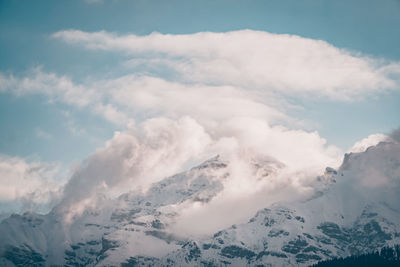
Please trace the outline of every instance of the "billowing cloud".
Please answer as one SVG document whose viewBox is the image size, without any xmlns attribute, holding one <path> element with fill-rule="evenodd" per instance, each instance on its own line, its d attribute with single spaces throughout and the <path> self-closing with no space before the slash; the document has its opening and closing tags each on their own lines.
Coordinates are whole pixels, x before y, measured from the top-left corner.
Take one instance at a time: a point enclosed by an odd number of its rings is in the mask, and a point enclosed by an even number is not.
<svg viewBox="0 0 400 267">
<path fill-rule="evenodd" d="M 325 96 L 339 100 L 352 100 L 356 97 L 361 97 L 367 94 L 397 87 L 400 73 L 400 64 L 372 58 L 335 47 L 324 41 L 305 38 L 293 35 L 275 34 L 259 31 L 245 30 L 222 33 L 203 32 L 192 34 L 178 35 L 154 33 L 146 36 L 128 35 L 118 35 L 103 31 L 90 33 L 77 30 L 67 30 L 54 33 L 53 37 L 72 44 L 81 45 L 89 49 L 98 50 L 124 52 L 131 57 L 130 64 L 141 67 L 142 71 L 160 65 L 167 69 L 174 70 L 179 78 L 191 82 L 220 85 L 230 85 L 262 92 L 276 92 L 289 95 L 296 94 Z"/>
<path fill-rule="evenodd" d="M 381 142 L 386 141 L 390 138 L 388 136 L 383 134 L 377 133 L 378 134 L 373 134 L 357 142 L 347 151 L 350 152 L 356 153 L 363 152 L 368 148 L 372 146 L 374 146 Z"/>
<path fill-rule="evenodd" d="M 0 155 L 0 206 L 2 206 L 1 212 L 16 212 L 29 210 L 42 211 L 48 211 L 57 201 L 60 196 L 60 189 L 63 185 L 65 181 L 61 179 L 58 166 L 53 164 L 38 162 L 30 162 L 18 157 L 11 157 L 4 155 Z"/>
<path fill-rule="evenodd" d="M 205 127 L 193 118 L 185 116 L 179 119 L 152 118 L 123 132 L 119 132 L 101 149 L 96 152 L 78 167 L 64 191 L 63 209 L 67 215 L 67 221 L 84 210 L 89 205 L 95 205 L 98 197 L 105 197 L 113 198 L 130 191 L 145 190 L 152 183 L 189 168 L 218 154 L 229 163 L 229 177 L 224 182 L 224 190 L 222 195 L 202 212 L 215 211 L 216 207 L 229 207 L 238 206 L 238 201 L 242 200 L 240 207 L 243 211 L 237 219 L 243 219 L 270 201 L 288 198 L 286 193 L 290 191 L 293 198 L 302 195 L 307 188 L 309 180 L 315 178 L 328 165 L 338 166 L 341 156 L 340 150 L 332 146 L 327 146 L 325 140 L 316 133 L 289 130 L 281 126 L 271 127 L 262 119 L 239 117 L 220 124 L 216 127 Z M 254 164 L 271 164 L 280 168 L 279 174 L 270 174 L 267 179 L 260 179 L 259 173 L 254 172 Z M 218 216 L 214 228 L 227 221 Z M 192 211 L 193 206 L 185 207 L 186 212 Z M 273 190 L 278 188 L 283 190 Z"/>
<path fill-rule="evenodd" d="M 148 120 L 138 127 L 132 128 L 124 132 L 117 132 L 113 138 L 107 142 L 105 147 L 97 151 L 77 168 L 64 190 L 64 207 L 76 209 L 80 205 L 90 203 L 90 200 L 100 195 L 106 195 L 110 197 L 115 197 L 125 192 L 143 189 L 149 184 L 174 174 L 192 160 L 200 158 L 211 141 L 209 136 L 199 124 L 188 116 L 175 121 L 165 118 L 157 118 Z"/>
<path fill-rule="evenodd" d="M 119 51 L 126 54 L 124 65 L 134 73 L 122 76 L 99 80 L 85 79 L 80 85 L 68 77 L 45 72 L 38 68 L 33 70 L 25 77 L 0 74 L 0 91 L 12 93 L 16 95 L 41 94 L 48 96 L 50 100 L 66 103 L 81 109 L 85 108 L 125 128 L 78 166 L 63 190 L 62 210 L 70 217 L 78 214 L 102 196 L 113 198 L 132 190 L 145 190 L 152 183 L 191 167 L 217 154 L 230 163 L 230 176 L 224 183 L 224 191 L 210 204 L 201 208 L 191 205 L 182 207 L 184 222 L 190 222 L 202 215 L 212 216 L 222 210 L 216 224 L 208 229 L 227 223 L 231 210 L 239 210 L 241 215 L 235 219 L 241 220 L 269 202 L 310 194 L 310 182 L 328 166 L 337 167 L 341 159 L 342 152 L 335 146 L 331 146 L 316 132 L 308 132 L 300 129 L 296 119 L 288 116 L 288 97 L 318 96 L 339 100 L 351 100 L 396 87 L 400 68 L 398 63 L 381 61 L 339 49 L 325 42 L 301 37 L 246 30 L 226 33 L 201 33 L 185 35 L 173 35 L 153 34 L 145 36 L 128 35 L 120 36 L 105 32 L 89 33 L 78 31 L 63 31 L 53 34 L 55 38 L 96 50 Z M 273 162 L 280 166 L 276 173 L 260 180 L 253 170 L 254 163 Z M 166 77 L 157 72 L 158 67 L 172 72 Z M 375 136 L 360 144 L 357 149 L 376 140 Z"/>
<path fill-rule="evenodd" d="M 346 154 L 342 166 L 338 171 L 342 174 L 338 179 L 337 192 L 340 197 L 344 201 L 346 210 L 348 210 L 348 215 L 352 218 L 361 209 L 365 207 L 367 203 L 383 203 L 387 206 L 397 210 L 400 197 L 399 193 L 400 189 L 400 143 L 389 139 L 374 146 L 370 146 L 365 152 L 359 153 L 354 153 Z M 351 202 L 351 206 L 346 204 Z"/>
</svg>

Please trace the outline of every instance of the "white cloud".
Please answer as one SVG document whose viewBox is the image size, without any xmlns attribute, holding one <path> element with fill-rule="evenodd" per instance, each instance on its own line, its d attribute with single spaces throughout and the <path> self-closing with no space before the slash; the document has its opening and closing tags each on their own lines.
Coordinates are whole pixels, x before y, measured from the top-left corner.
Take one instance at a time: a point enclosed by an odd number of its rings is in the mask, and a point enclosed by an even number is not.
<svg viewBox="0 0 400 267">
<path fill-rule="evenodd" d="M 40 68 L 35 68 L 25 77 L 16 77 L 12 75 L 7 76 L 0 73 L 0 91 L 9 92 L 18 96 L 40 94 L 47 96 L 50 101 L 62 102 L 80 108 L 87 108 L 94 113 L 119 126 L 125 126 L 138 117 L 144 119 L 156 116 L 165 115 L 170 117 L 177 118 L 185 115 L 189 115 L 205 123 L 214 123 L 235 116 L 248 116 L 264 118 L 270 122 L 289 120 L 289 118 L 275 106 L 270 106 L 268 102 L 273 102 L 270 98 L 260 99 L 255 93 L 247 92 L 243 89 L 230 86 L 214 86 L 199 84 L 187 84 L 176 82 L 172 82 L 159 78 L 132 74 L 113 79 L 103 80 L 81 84 L 73 83 L 70 78 L 52 73 L 43 72 Z"/>
<path fill-rule="evenodd" d="M 174 82 L 170 82 L 159 78 L 144 76 L 128 75 L 115 80 L 109 81 L 106 86 L 112 89 L 111 96 L 115 103 L 128 109 L 137 114 L 144 110 L 149 114 L 156 116 L 161 114 L 176 118 L 185 115 L 191 116 L 204 123 L 213 123 L 233 117 L 242 116 L 262 118 L 270 122 L 278 120 L 282 121 L 288 119 L 282 112 L 266 103 L 270 99 L 263 99 L 257 98 L 257 95 L 231 86 L 211 86 L 200 84 L 185 84 Z"/>
<path fill-rule="evenodd" d="M 124 192 L 146 186 L 150 183 L 159 180 L 218 154 L 238 167 L 233 170 L 232 179 L 226 184 L 228 199 L 237 199 L 240 194 L 254 195 L 261 194 L 254 188 L 262 188 L 266 192 L 265 185 L 255 182 L 255 178 L 246 171 L 254 158 L 274 158 L 286 166 L 285 170 L 288 174 L 281 182 L 289 187 L 294 184 L 302 184 L 298 180 L 300 176 L 309 177 L 320 174 L 327 165 L 335 165 L 341 154 L 338 148 L 326 145 L 326 141 L 316 133 L 290 129 L 279 125 L 293 120 L 281 111 L 281 102 L 275 106 L 269 105 L 270 99 L 260 98 L 257 92 L 245 90 L 239 87 L 224 85 L 215 86 L 196 83 L 171 82 L 160 78 L 133 74 L 117 78 L 78 85 L 71 83 L 72 87 L 96 93 L 93 102 L 89 97 L 87 105 L 93 112 L 100 113 L 113 121 L 125 123 L 132 118 L 141 118 L 142 123 L 135 125 L 130 121 L 128 129 L 115 135 L 113 139 L 87 159 L 74 173 L 66 187 L 63 205 L 71 212 L 68 216 L 82 212 L 86 206 L 96 203 L 96 197 L 105 194 L 110 197 L 115 197 Z M 16 83 L 7 90 L 19 92 L 22 85 Z M 59 93 L 56 100 L 66 102 L 63 94 Z M 38 73 L 38 77 L 47 77 L 47 74 Z M 290 173 L 295 179 L 287 182 Z M 38 91 L 38 93 L 48 94 L 47 90 Z M 274 186 L 278 180 L 271 181 Z M 58 76 L 50 74 L 56 80 Z M 44 78 L 43 87 L 47 87 Z M 25 78 L 18 78 L 21 83 Z M 40 78 L 30 78 L 36 81 Z M 255 202 L 248 201 L 249 205 Z"/>
<path fill-rule="evenodd" d="M 68 77 L 42 71 L 40 67 L 31 69 L 25 77 L 16 77 L 13 75 L 6 75 L 0 72 L 0 92 L 8 92 L 18 96 L 32 95 L 36 94 L 45 95 L 52 102 L 62 102 L 78 108 L 89 108 L 93 112 L 100 115 L 105 118 L 105 119 L 118 125 L 125 125 L 130 121 L 125 114 L 118 110 L 118 108 L 107 103 L 104 99 L 106 92 L 101 91 L 102 87 L 94 87 L 90 84 L 88 85 L 75 83 Z"/>
<path fill-rule="evenodd" d="M 369 202 L 376 203 L 383 203 L 389 207 L 397 209 L 400 202 L 400 197 L 399 193 L 400 187 L 400 143 L 389 139 L 374 146 L 370 146 L 367 150 L 361 153 L 352 153 L 346 155 L 343 164 L 339 170 L 340 173 L 343 173 L 342 179 L 338 180 L 338 194 L 344 199 L 350 200 L 352 204 L 345 208 L 352 210 L 348 215 L 353 215 L 362 208 Z"/>
<path fill-rule="evenodd" d="M 104 80 L 93 81 L 87 78 L 83 84 L 76 84 L 70 78 L 34 69 L 26 78 L 0 74 L 0 91 L 17 95 L 44 94 L 52 100 L 66 103 L 79 108 L 86 108 L 119 125 L 129 125 L 126 130 L 116 133 L 114 137 L 79 166 L 65 187 L 62 205 L 72 213 L 79 213 L 101 195 L 115 197 L 124 192 L 146 187 L 151 183 L 173 174 L 217 154 L 232 163 L 231 176 L 225 183 L 225 192 L 208 207 L 198 213 L 211 215 L 222 208 L 228 210 L 236 207 L 246 216 L 269 201 L 302 195 L 308 191 L 308 182 L 323 172 L 326 166 L 338 167 L 342 152 L 337 147 L 326 145 L 326 140 L 317 133 L 295 130 L 296 119 L 288 117 L 285 96 L 296 97 L 307 95 L 324 96 L 339 100 L 351 100 L 395 87 L 400 68 L 398 63 L 388 63 L 358 55 L 337 48 L 325 42 L 298 37 L 246 30 L 226 33 L 200 33 L 188 35 L 171 35 L 153 34 L 146 36 L 125 35 L 119 36 L 104 32 L 90 33 L 79 31 L 61 31 L 53 36 L 71 43 L 81 44 L 90 49 L 124 51 L 128 58 L 126 65 L 134 69 L 171 68 L 175 73 L 171 77 L 163 78 L 155 72 L 149 71 L 152 75 L 141 72 Z M 267 158 L 279 162 L 283 167 L 279 173 L 260 182 L 251 170 L 251 162 Z M 187 218 L 194 218 L 192 206 L 185 211 Z"/>
<path fill-rule="evenodd" d="M 246 200 L 241 206 L 243 213 L 236 219 L 241 219 L 270 201 L 287 198 L 286 192 L 292 192 L 293 197 L 302 195 L 309 179 L 315 178 L 328 165 L 338 166 L 341 153 L 336 147 L 326 147 L 325 142 L 318 134 L 291 130 L 281 127 L 271 127 L 261 119 L 246 117 L 236 118 L 214 127 L 204 127 L 197 121 L 189 117 L 183 117 L 179 119 L 156 118 L 150 119 L 124 132 L 119 132 L 106 144 L 105 148 L 99 150 L 90 157 L 78 168 L 65 188 L 63 207 L 68 221 L 73 216 L 83 211 L 86 206 L 95 204 L 98 196 L 116 197 L 128 191 L 144 189 L 151 184 L 203 161 L 219 153 L 224 160 L 230 161 L 230 177 L 225 182 L 225 189 L 221 200 L 209 207 L 213 208 L 222 206 L 231 207 L 240 199 Z M 264 162 L 266 160 L 276 162 L 283 168 L 279 175 L 272 175 L 260 181 L 258 174 L 251 171 L 255 162 Z M 222 219 L 217 225 L 227 222 Z M 272 189 L 281 188 L 279 192 Z"/>
<path fill-rule="evenodd" d="M 94 105 L 94 112 L 105 118 L 105 119 L 118 125 L 125 125 L 129 123 L 129 122 L 134 119 L 129 119 L 128 115 L 122 111 L 121 111 L 115 106 L 111 104 L 97 103 L 99 104 Z"/>
<path fill-rule="evenodd" d="M 53 73 L 47 73 L 42 71 L 40 67 L 38 67 L 31 70 L 27 76 L 20 78 L 10 75 L 7 76 L 0 73 L 0 92 L 11 92 L 18 96 L 30 94 L 45 94 L 53 101 L 60 101 L 79 107 L 84 107 L 97 100 L 98 96 L 96 92 L 81 85 L 76 85 L 67 77 L 63 76 L 59 76 Z"/>
<path fill-rule="evenodd" d="M 89 199 L 95 198 L 100 194 L 106 194 L 110 197 L 118 196 L 123 192 L 144 188 L 151 183 L 174 174 L 180 170 L 187 163 L 194 159 L 201 157 L 211 140 L 198 123 L 189 117 L 184 117 L 178 120 L 173 120 L 165 118 L 157 118 L 148 120 L 138 127 L 132 128 L 124 132 L 117 132 L 113 138 L 107 142 L 105 147 L 97 151 L 79 166 L 66 186 L 64 192 L 64 201 L 63 205 L 69 209 L 72 205 L 76 210 L 76 205 L 90 203 Z"/>
<path fill-rule="evenodd" d="M 372 146 L 374 146 L 381 142 L 386 141 L 387 141 L 391 138 L 386 135 L 378 133 L 376 134 L 372 134 L 365 138 L 355 143 L 348 151 L 349 152 L 357 153 L 362 152 L 364 152 L 368 148 Z"/>
<path fill-rule="evenodd" d="M 325 96 L 339 100 L 350 100 L 397 86 L 400 72 L 400 64 L 396 62 L 389 62 L 368 57 L 337 48 L 324 41 L 305 38 L 293 35 L 279 34 L 273 34 L 266 32 L 245 30 L 222 33 L 201 32 L 193 34 L 179 35 L 154 33 L 146 36 L 128 35 L 118 35 L 103 31 L 90 33 L 77 30 L 68 30 L 55 33 L 53 37 L 72 44 L 82 45 L 88 49 L 114 51 L 121 51 L 140 59 L 130 60 L 133 65 L 139 64 L 142 69 L 147 65 L 152 68 L 159 63 L 167 69 L 172 69 L 184 80 L 191 82 L 222 85 L 230 85 L 262 92 L 276 92 L 291 95 L 296 94 Z"/>
<path fill-rule="evenodd" d="M 60 189 L 63 185 L 64 181 L 59 177 L 57 177 L 60 173 L 57 165 L 41 162 L 28 162 L 21 158 L 15 157 L 11 157 L 4 155 L 0 155 L 0 202 L 1 206 L 7 207 L 8 210 L 1 210 L 1 212 L 17 212 L 29 210 L 42 211 L 48 211 L 50 207 L 54 205 L 58 197 L 60 197 Z M 8 203 L 13 205 L 4 205 Z"/>
<path fill-rule="evenodd" d="M 165 35 L 156 33 L 145 36 L 127 35 L 120 36 L 102 31 L 93 33 L 71 30 L 54 33 L 53 37 L 94 49 L 122 51 L 128 54 L 126 66 L 131 66 L 134 73 L 110 79 L 100 80 L 87 79 L 81 84 L 74 83 L 69 77 L 44 72 L 39 68 L 35 68 L 25 77 L 0 74 L 0 91 L 13 93 L 17 95 L 36 94 L 44 94 L 52 101 L 60 101 L 81 108 L 86 108 L 119 126 L 124 126 L 137 119 L 142 120 L 157 116 L 176 118 L 187 115 L 193 117 L 203 125 L 208 127 L 219 123 L 224 120 L 241 116 L 262 118 L 270 124 L 280 124 L 301 126 L 301 120 L 287 117 L 286 112 L 294 107 L 287 102 L 287 96 L 294 98 L 306 95 L 313 96 L 325 96 L 339 100 L 355 100 L 369 94 L 383 91 L 395 87 L 400 69 L 398 62 L 392 63 L 353 54 L 322 41 L 287 35 L 272 34 L 265 32 L 247 30 L 224 33 L 211 33 L 207 32 L 185 35 Z M 157 69 L 174 71 L 162 78 Z"/>
</svg>

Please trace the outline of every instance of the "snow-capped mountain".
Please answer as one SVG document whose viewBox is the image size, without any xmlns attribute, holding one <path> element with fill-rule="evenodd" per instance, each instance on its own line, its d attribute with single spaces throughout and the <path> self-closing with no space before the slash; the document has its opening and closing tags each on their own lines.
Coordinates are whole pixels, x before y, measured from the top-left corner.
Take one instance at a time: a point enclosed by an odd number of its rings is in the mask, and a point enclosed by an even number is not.
<svg viewBox="0 0 400 267">
<path fill-rule="evenodd" d="M 196 203 L 205 204 L 211 201 L 224 190 L 224 181 L 230 177 L 229 163 L 217 156 L 196 167 L 153 184 L 146 192 L 133 191 L 113 200 L 103 199 L 100 205 L 87 209 L 67 222 L 63 218 L 63 208 L 55 207 L 47 216 L 30 213 L 13 215 L 0 224 L 0 266 L 7 266 L 188 266 L 300 266 L 307 266 L 321 260 L 372 251 L 387 245 L 400 244 L 400 153 L 400 144 L 383 142 L 363 152 L 346 154 L 342 165 L 337 170 L 327 167 L 325 173 L 314 180 L 311 185 L 314 191 L 311 197 L 298 201 L 278 202 L 261 209 L 246 222 L 236 224 L 212 234 L 193 237 L 180 234 L 170 228 L 179 218 L 179 213 L 185 205 Z M 253 173 L 260 179 L 268 179 L 269 175 L 279 171 L 284 166 L 272 160 L 253 161 Z"/>
</svg>

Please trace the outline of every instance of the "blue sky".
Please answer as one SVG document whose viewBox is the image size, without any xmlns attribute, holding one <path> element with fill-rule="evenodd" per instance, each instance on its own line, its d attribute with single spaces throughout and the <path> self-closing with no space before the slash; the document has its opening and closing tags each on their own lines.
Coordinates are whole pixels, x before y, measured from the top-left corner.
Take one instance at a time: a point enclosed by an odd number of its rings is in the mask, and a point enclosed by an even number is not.
<svg viewBox="0 0 400 267">
<path fill-rule="evenodd" d="M 128 35 L 145 36 L 153 32 L 165 34 L 191 34 L 201 32 L 226 32 L 247 29 L 279 34 L 291 34 L 306 38 L 325 41 L 334 47 L 379 60 L 390 62 L 400 62 L 400 1 L 395 0 L 375 1 L 162 1 L 140 0 L 131 1 L 117 0 L 89 1 L 72 0 L 68 1 L 0 1 L 0 72 L 7 77 L 11 75 L 22 79 L 38 68 L 43 72 L 68 77 L 74 84 L 89 84 L 96 80 L 116 78 L 130 73 L 133 69 L 121 67 L 121 62 L 127 61 L 126 51 L 113 51 L 107 52 L 83 48 L 84 44 L 71 45 L 64 37 L 54 39 L 54 33 L 72 29 L 88 33 L 102 31 L 120 36 Z M 49 162 L 58 162 L 66 168 L 84 159 L 111 138 L 115 130 L 124 130 L 126 126 L 113 123 L 85 107 L 81 107 L 50 98 L 45 94 L 15 94 L 8 91 L 0 93 L 0 154 Z M 392 78 L 398 82 L 390 89 L 370 94 L 366 97 L 352 94 L 350 101 L 339 101 L 322 95 L 315 98 L 300 97 L 285 94 L 285 102 L 301 107 L 285 111 L 292 117 L 306 123 L 292 127 L 311 131 L 315 130 L 330 143 L 345 151 L 355 142 L 373 133 L 387 133 L 400 126 L 400 91 L 398 77 Z M 150 116 L 145 111 L 134 112 L 133 120 L 138 121 Z M 151 74 L 168 79 L 169 74 L 167 69 L 159 69 Z M 139 65 L 134 72 L 150 71 L 145 68 L 141 70 Z"/>
</svg>

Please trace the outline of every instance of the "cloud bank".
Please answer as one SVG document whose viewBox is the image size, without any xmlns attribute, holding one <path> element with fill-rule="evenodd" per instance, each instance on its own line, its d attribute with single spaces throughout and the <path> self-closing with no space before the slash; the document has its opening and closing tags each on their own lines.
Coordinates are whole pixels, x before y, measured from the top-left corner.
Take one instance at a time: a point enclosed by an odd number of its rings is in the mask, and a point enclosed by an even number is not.
<svg viewBox="0 0 400 267">
<path fill-rule="evenodd" d="M 53 37 L 71 44 L 80 45 L 88 49 L 96 50 L 124 52 L 132 58 L 129 64 L 143 68 L 158 65 L 174 70 L 179 78 L 191 82 L 222 85 L 230 85 L 253 90 L 257 90 L 261 93 L 270 92 L 277 92 L 287 94 L 304 94 L 309 95 L 316 94 L 338 100 L 351 100 L 356 97 L 361 97 L 366 94 L 397 87 L 400 70 L 400 64 L 372 58 L 335 47 L 324 41 L 305 38 L 293 35 L 279 34 L 249 30 L 245 30 L 222 33 L 203 32 L 194 34 L 178 35 L 154 33 L 146 36 L 130 35 L 119 35 L 103 31 L 90 33 L 77 30 L 67 30 L 54 33 Z"/>
<path fill-rule="evenodd" d="M 64 189 L 64 196 L 61 205 L 63 212 L 68 215 L 67 221 L 84 211 L 85 207 L 95 205 L 99 197 L 114 198 L 131 191 L 144 191 L 153 183 L 198 164 L 218 154 L 221 158 L 229 163 L 229 177 L 224 183 L 224 192 L 217 202 L 204 208 L 208 212 L 216 207 L 232 207 L 240 200 L 247 200 L 242 203 L 243 212 L 237 219 L 243 219 L 243 216 L 249 216 L 271 200 L 288 199 L 286 192 L 291 192 L 293 198 L 302 195 L 307 188 L 310 180 L 321 174 L 327 165 L 338 166 L 341 156 L 340 150 L 333 146 L 327 146 L 326 141 L 316 133 L 290 130 L 280 126 L 272 127 L 262 120 L 241 117 L 230 120 L 219 126 L 220 131 L 209 130 L 193 118 L 186 116 L 177 120 L 161 117 L 150 119 L 125 131 L 116 133 L 104 148 L 100 149 L 79 166 Z M 277 175 L 271 175 L 266 179 L 262 179 L 254 170 L 254 164 L 264 164 L 273 161 L 283 168 Z M 274 193 L 272 189 L 281 189 Z M 226 222 L 222 220 L 215 225 L 220 226 L 221 221 Z"/>
<path fill-rule="evenodd" d="M 186 35 L 152 34 L 144 36 L 130 35 L 118 35 L 102 31 L 91 33 L 75 30 L 55 32 L 52 37 L 87 49 L 122 53 L 126 59 L 120 64 L 129 74 L 94 80 L 89 78 L 80 83 L 74 82 L 71 78 L 35 68 L 24 77 L 0 74 L 0 92 L 11 93 L 18 96 L 36 94 L 46 95 L 50 101 L 64 103 L 80 109 L 86 109 L 105 118 L 123 129 L 76 168 L 71 178 L 63 189 L 62 209 L 73 215 L 82 212 L 86 206 L 96 202 L 96 198 L 105 196 L 111 198 L 132 190 L 145 190 L 152 183 L 190 167 L 218 154 L 234 166 L 222 196 L 226 197 L 198 214 L 210 214 L 218 210 L 232 208 L 242 199 L 246 200 L 240 209 L 244 212 L 273 200 L 299 196 L 308 190 L 310 180 L 321 174 L 326 166 L 338 167 L 343 153 L 336 147 L 328 144 L 318 133 L 301 130 L 299 119 L 290 117 L 287 111 L 293 108 L 290 104 L 289 98 L 319 97 L 328 98 L 333 101 L 355 101 L 369 95 L 381 93 L 398 88 L 400 64 L 372 58 L 335 47 L 323 41 L 309 39 L 291 35 L 282 35 L 247 30 L 224 33 L 214 33 L 206 32 Z M 272 159 L 283 166 L 280 174 L 259 182 L 251 171 L 253 162 L 264 158 Z M 373 136 L 354 147 L 360 150 L 382 136 Z M 186 211 L 188 218 L 193 217 L 193 206 Z"/>
<path fill-rule="evenodd" d="M 18 157 L 11 157 L 4 155 L 0 155 L 0 212 L 18 212 L 32 210 L 46 212 L 56 204 L 61 194 L 61 189 L 65 182 L 60 175 L 59 169 L 57 165 L 40 162 L 30 162 Z"/>
</svg>

